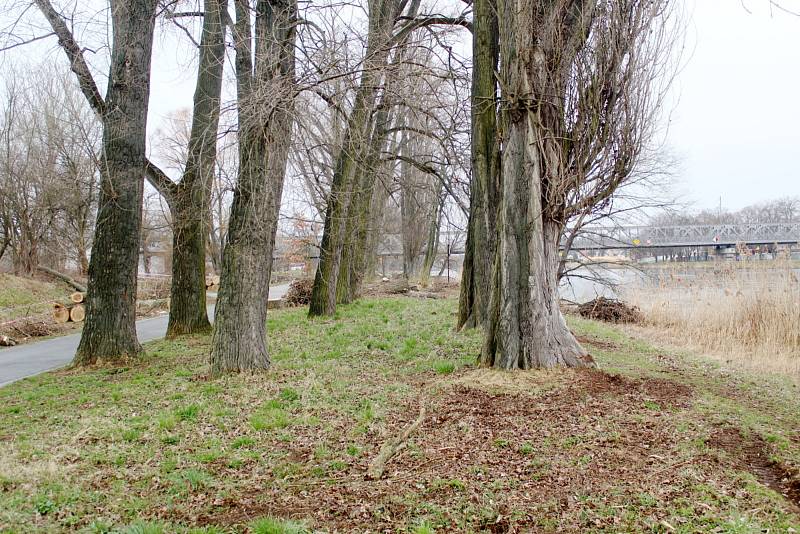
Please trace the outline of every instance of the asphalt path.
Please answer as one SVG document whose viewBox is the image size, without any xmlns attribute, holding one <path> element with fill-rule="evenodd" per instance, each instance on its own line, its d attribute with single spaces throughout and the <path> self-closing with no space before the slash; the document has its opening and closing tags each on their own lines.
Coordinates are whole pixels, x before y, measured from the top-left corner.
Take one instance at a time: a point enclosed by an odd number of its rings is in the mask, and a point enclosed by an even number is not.
<svg viewBox="0 0 800 534">
<path fill-rule="evenodd" d="M 21 345 L 14 347 L 0 349 L 0 388 L 16 381 L 67 365 L 73 358 L 80 339 L 80 333 L 69 335 Z M 137 335 L 140 342 L 144 342 L 164 338 L 168 322 L 168 314 L 161 316 L 138 320 L 136 324 Z M 283 284 L 270 287 L 269 298 L 274 299 L 283 297 L 288 290 L 289 284 Z M 214 307 L 212 304 L 209 308 L 209 316 L 213 319 Z"/>
</svg>

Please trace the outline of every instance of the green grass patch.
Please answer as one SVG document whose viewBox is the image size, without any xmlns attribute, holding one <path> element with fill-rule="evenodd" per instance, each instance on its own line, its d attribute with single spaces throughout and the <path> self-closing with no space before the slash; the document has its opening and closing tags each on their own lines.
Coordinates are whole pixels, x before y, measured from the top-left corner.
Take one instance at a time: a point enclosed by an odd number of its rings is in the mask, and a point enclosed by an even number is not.
<svg viewBox="0 0 800 534">
<path fill-rule="evenodd" d="M 307 320 L 305 308 L 269 311 L 269 347 L 273 365 L 267 372 L 205 379 L 210 338 L 200 335 L 146 344 L 142 358 L 117 369 L 107 366 L 51 372 L 0 389 L 0 532 L 290 533 L 319 531 L 474 532 L 501 530 L 555 532 L 789 532 L 800 520 L 781 497 L 714 445 L 715 432 L 729 425 L 762 442 L 768 457 L 788 466 L 800 466 L 800 405 L 796 389 L 786 380 L 730 372 L 699 357 L 673 353 L 665 366 L 664 351 L 611 326 L 569 317 L 574 332 L 599 343 L 588 347 L 601 370 L 623 378 L 581 390 L 584 376 L 567 371 L 492 374 L 474 366 L 482 343 L 480 331 L 453 332 L 456 299 L 401 299 L 367 299 L 340 308 L 337 319 Z M 424 422 L 389 463 L 382 481 L 365 480 L 364 471 L 388 440 L 402 432 L 416 418 L 421 402 L 428 408 Z M 673 403 L 671 381 L 692 390 L 689 397 Z"/>
</svg>

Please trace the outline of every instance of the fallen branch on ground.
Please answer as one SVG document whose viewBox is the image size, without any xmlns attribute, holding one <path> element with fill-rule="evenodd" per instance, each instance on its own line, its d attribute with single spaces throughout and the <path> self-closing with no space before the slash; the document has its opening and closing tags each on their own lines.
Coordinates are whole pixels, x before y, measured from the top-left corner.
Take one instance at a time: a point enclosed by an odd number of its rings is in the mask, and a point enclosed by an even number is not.
<svg viewBox="0 0 800 534">
<path fill-rule="evenodd" d="M 390 459 L 406 446 L 409 436 L 417 430 L 421 425 L 425 417 L 426 412 L 425 405 L 421 404 L 418 418 L 400 434 L 386 442 L 381 448 L 380 452 L 370 465 L 367 471 L 366 477 L 372 480 L 376 480 L 381 478 L 385 470 L 386 465 Z"/>
</svg>

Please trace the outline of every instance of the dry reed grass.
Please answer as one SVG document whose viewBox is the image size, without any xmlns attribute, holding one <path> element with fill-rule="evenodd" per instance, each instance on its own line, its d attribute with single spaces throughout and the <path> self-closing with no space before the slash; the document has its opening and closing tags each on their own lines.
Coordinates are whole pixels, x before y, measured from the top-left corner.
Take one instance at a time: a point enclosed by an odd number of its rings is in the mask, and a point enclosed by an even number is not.
<svg viewBox="0 0 800 534">
<path fill-rule="evenodd" d="M 800 382 L 800 276 L 790 263 L 776 263 L 772 269 L 755 268 L 751 269 L 724 263 L 712 269 L 693 269 L 685 264 L 655 271 L 652 278 L 644 280 L 641 285 L 628 291 L 625 297 L 630 303 L 639 307 L 651 335 L 675 345 L 698 349 L 729 364 L 755 370 L 787 374 Z"/>
</svg>

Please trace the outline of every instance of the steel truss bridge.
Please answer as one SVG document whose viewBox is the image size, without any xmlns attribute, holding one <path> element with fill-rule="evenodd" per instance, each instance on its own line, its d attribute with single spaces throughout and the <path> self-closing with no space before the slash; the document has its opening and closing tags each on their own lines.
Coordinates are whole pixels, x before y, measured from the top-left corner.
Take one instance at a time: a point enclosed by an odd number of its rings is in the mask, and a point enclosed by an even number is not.
<svg viewBox="0 0 800 534">
<path fill-rule="evenodd" d="M 787 245 L 800 243 L 800 223 L 745 223 L 741 224 L 721 224 L 666 226 L 632 226 L 583 228 L 571 245 L 571 250 L 597 250 L 642 248 L 724 247 L 740 245 L 767 245 L 778 244 Z M 562 241 L 562 247 L 566 244 Z"/>
<path fill-rule="evenodd" d="M 748 223 L 746 224 L 720 224 L 698 225 L 589 227 L 583 228 L 573 242 L 570 249 L 577 251 L 634 249 L 642 248 L 729 247 L 740 245 L 789 245 L 800 244 L 800 223 Z M 464 253 L 466 232 L 441 232 L 438 254 L 460 255 Z M 377 252 L 379 256 L 402 256 L 402 238 L 400 234 L 391 233 L 381 236 Z M 282 250 L 286 248 L 285 239 L 279 237 L 276 241 L 276 257 L 280 256 Z M 316 246 L 308 257 L 318 258 Z M 561 248 L 565 247 L 565 239 L 562 237 Z"/>
</svg>

